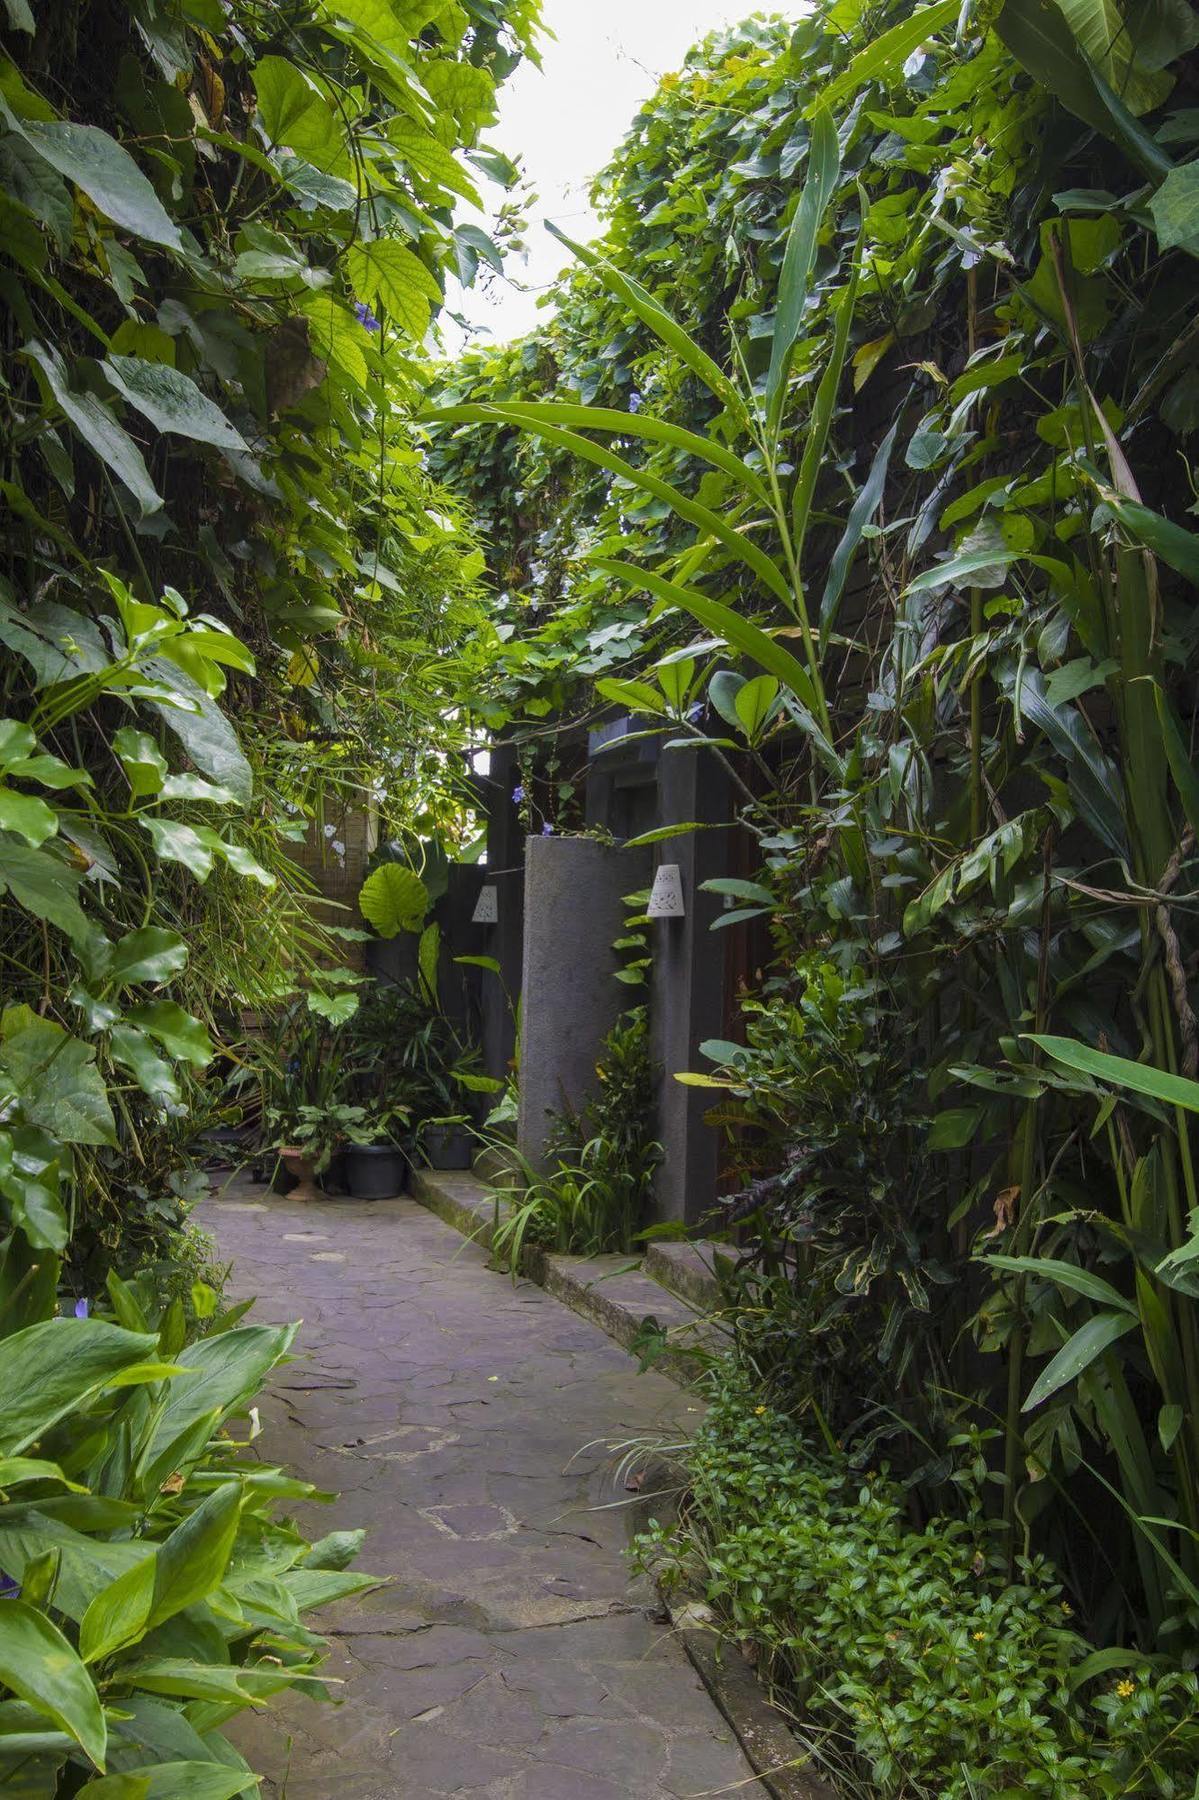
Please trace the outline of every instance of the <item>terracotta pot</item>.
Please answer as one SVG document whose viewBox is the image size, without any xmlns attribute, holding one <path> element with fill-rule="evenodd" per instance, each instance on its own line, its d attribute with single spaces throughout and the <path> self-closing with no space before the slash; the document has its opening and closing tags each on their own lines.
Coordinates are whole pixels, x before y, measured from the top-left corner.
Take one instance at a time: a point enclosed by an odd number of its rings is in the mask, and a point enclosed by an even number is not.
<svg viewBox="0 0 1199 1800">
<path fill-rule="evenodd" d="M 325 1197 L 317 1184 L 312 1158 L 299 1148 L 284 1146 L 279 1149 L 278 1154 L 286 1172 L 294 1178 L 296 1185 L 289 1190 L 288 1199 L 304 1202 L 319 1202 Z"/>
</svg>

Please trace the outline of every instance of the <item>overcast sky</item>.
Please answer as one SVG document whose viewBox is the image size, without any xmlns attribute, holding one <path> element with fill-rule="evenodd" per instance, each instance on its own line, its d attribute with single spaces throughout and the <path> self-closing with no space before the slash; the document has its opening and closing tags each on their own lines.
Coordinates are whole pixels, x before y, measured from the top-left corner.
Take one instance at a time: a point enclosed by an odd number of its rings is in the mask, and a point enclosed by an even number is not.
<svg viewBox="0 0 1199 1800">
<path fill-rule="evenodd" d="M 502 278 L 486 294 L 477 288 L 464 295 L 452 283 L 448 305 L 471 321 L 475 341 L 505 342 L 526 332 L 538 321 L 537 294 L 571 258 L 542 227 L 547 217 L 584 242 L 598 229 L 585 197 L 592 177 L 606 164 L 639 106 L 665 72 L 679 68 L 689 47 L 713 28 L 732 24 L 756 9 L 750 0 L 544 0 L 544 21 L 555 38 L 542 40 L 542 71 L 526 62 L 500 93 L 500 120 L 487 139 L 509 155 L 521 159 L 539 197 L 530 215 L 528 265 L 516 269 L 517 278 L 535 291 L 523 294 Z M 443 334 L 451 353 L 462 345 L 462 333 L 443 315 Z"/>
</svg>

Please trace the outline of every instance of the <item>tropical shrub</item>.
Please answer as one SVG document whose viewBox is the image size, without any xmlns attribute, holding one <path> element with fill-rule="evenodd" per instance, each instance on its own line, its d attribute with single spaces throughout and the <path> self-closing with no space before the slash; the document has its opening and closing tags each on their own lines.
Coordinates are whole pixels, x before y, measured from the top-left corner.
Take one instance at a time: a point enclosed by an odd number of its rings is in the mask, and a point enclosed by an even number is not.
<svg viewBox="0 0 1199 1800">
<path fill-rule="evenodd" d="M 964 1517 L 934 1518 L 920 1531 L 911 1522 L 903 1491 L 883 1470 L 862 1474 L 833 1449 L 815 1449 L 784 1414 L 756 1402 L 752 1387 L 726 1376 L 687 1457 L 688 1497 L 679 1523 L 653 1527 L 638 1540 L 638 1554 L 668 1586 L 700 1593 L 714 1609 L 731 1655 L 747 1650 L 783 1707 L 794 1713 L 816 1759 L 855 1793 L 861 1780 L 885 1800 L 1013 1800 L 1025 1794 L 1084 1800 L 1100 1796 L 1190 1796 L 1199 1759 L 1199 1680 L 1132 1653 L 1095 1652 L 1070 1622 L 1073 1610 L 1053 1569 L 1041 1559 L 1022 1559 L 1013 1583 L 1001 1543 L 979 1502 L 968 1446 L 958 1472 L 969 1500 Z"/>
<path fill-rule="evenodd" d="M 146 1291 L 110 1275 L 104 1303 L 111 1316 L 39 1317 L 13 1330 L 14 1317 L 28 1318 L 35 1289 L 52 1304 L 52 1289 L 36 1274 L 23 1291 L 5 1284 L 0 1369 L 6 1400 L 0 1434 L 0 1560 L 6 1587 L 0 1602 L 0 1782 L 5 1792 L 35 1800 L 79 1793 L 115 1800 L 141 1795 L 215 1800 L 258 1791 L 257 1779 L 221 1732 L 236 1714 L 292 1686 L 320 1698 L 323 1643 L 301 1620 L 310 1609 L 370 1586 L 370 1578 L 344 1572 L 363 1534 L 339 1531 L 313 1545 L 279 1512 L 280 1505 L 323 1497 L 307 1484 L 244 1453 L 257 1429 L 249 1403 L 291 1343 L 295 1328 L 241 1324 L 245 1305 L 214 1313 L 216 1296 L 208 1291 L 203 1335 L 185 1343 L 185 1313 L 178 1299 L 155 1318 L 144 1310 Z"/>
</svg>

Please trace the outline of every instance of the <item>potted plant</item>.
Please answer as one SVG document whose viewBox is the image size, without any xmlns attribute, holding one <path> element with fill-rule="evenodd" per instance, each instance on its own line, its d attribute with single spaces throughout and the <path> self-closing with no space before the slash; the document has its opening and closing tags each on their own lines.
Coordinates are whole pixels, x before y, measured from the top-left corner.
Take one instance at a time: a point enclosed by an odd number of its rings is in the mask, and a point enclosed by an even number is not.
<svg viewBox="0 0 1199 1800">
<path fill-rule="evenodd" d="M 326 1194 L 317 1181 L 327 1170 L 336 1151 L 368 1130 L 366 1109 L 337 1101 L 323 1104 L 300 1104 L 289 1114 L 272 1116 L 276 1130 L 275 1147 L 285 1170 L 298 1181 L 288 1197 L 303 1201 L 324 1199 Z"/>
<path fill-rule="evenodd" d="M 409 1158 L 396 1133 L 397 1125 L 407 1125 L 408 1114 L 405 1108 L 397 1107 L 370 1123 L 357 1127 L 348 1134 L 344 1157 L 345 1184 L 351 1198 L 363 1200 L 393 1198 L 406 1191 L 409 1169 Z"/>
<path fill-rule="evenodd" d="M 419 1129 L 418 1138 L 420 1150 L 430 1168 L 443 1171 L 466 1170 L 472 1166 L 475 1150 L 475 1135 L 468 1115 L 458 1114 L 427 1119 Z"/>
</svg>

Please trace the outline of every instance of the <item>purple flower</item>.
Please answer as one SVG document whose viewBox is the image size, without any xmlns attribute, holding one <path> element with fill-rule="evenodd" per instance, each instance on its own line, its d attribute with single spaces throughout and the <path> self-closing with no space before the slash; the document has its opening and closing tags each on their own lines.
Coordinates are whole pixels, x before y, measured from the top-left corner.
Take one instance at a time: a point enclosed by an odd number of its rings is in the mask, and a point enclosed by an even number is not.
<svg viewBox="0 0 1199 1800">
<path fill-rule="evenodd" d="M 381 330 L 380 323 L 373 313 L 368 305 L 360 301 L 355 301 L 353 310 L 358 321 L 368 332 L 374 333 Z"/>
<path fill-rule="evenodd" d="M 512 795 L 513 804 L 520 806 L 524 802 L 525 796 L 525 789 L 523 785 L 518 784 L 513 790 Z"/>
<path fill-rule="evenodd" d="M 550 822 L 547 821 L 542 824 L 541 831 L 541 835 L 548 836 L 553 834 L 554 828 Z"/>
<path fill-rule="evenodd" d="M 628 397 L 628 410 L 632 413 L 636 413 L 640 410 L 642 403 L 642 396 L 638 391 L 632 390 Z"/>
<path fill-rule="evenodd" d="M 22 1590 L 19 1582 L 2 1570 L 0 1570 L 0 1600 L 17 1598 Z"/>
<path fill-rule="evenodd" d="M 74 1316 L 78 1319 L 86 1319 L 89 1315 L 89 1302 L 87 1298 L 80 1298 L 75 1302 L 74 1311 Z"/>
</svg>

